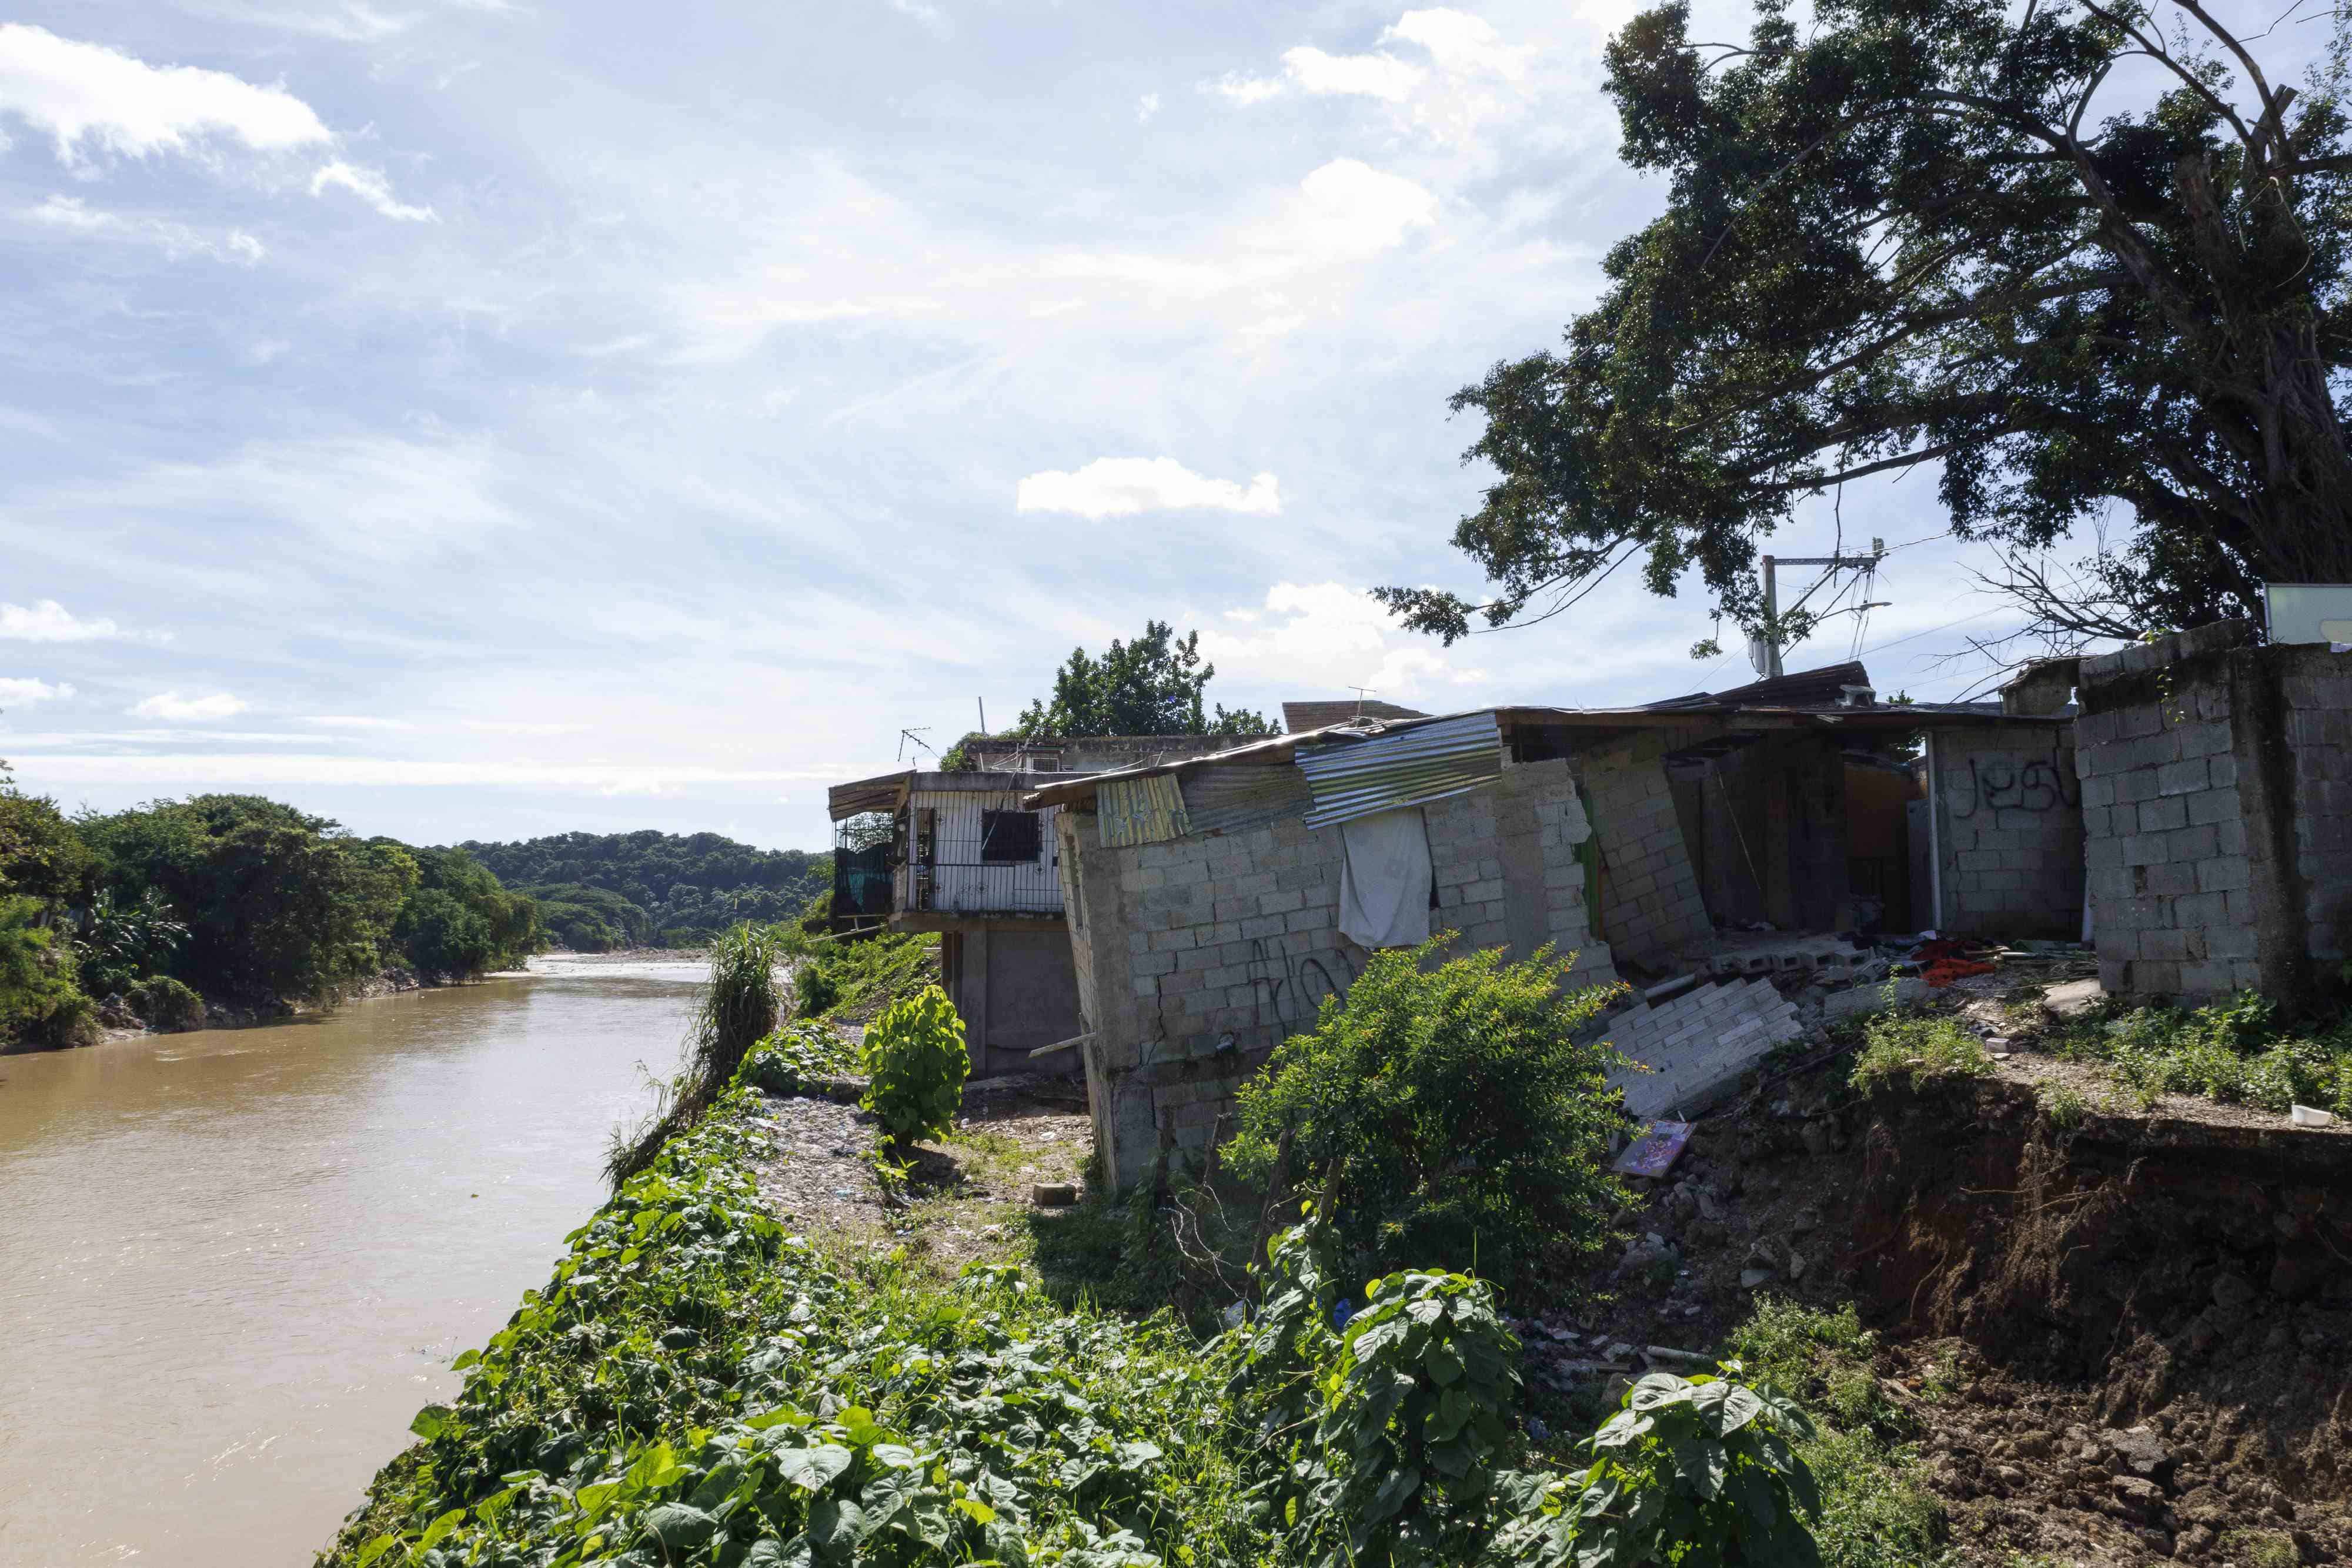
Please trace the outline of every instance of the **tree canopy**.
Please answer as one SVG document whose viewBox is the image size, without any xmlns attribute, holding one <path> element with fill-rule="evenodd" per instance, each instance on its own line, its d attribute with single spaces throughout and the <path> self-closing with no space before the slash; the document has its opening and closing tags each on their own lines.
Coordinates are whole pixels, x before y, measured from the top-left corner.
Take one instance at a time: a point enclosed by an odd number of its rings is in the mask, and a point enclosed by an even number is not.
<svg viewBox="0 0 2352 1568">
<path fill-rule="evenodd" d="M 2352 353 L 2347 292 L 2346 35 L 2301 89 L 2275 80 L 2259 55 L 2288 41 L 2240 38 L 2192 0 L 1820 0 L 1801 30 L 1779 0 L 1762 0 L 1746 44 L 1694 42 L 1683 3 L 1642 13 L 1611 41 L 1605 61 L 1629 163 L 1671 175 L 1668 210 L 1608 255 L 1609 289 L 1554 350 L 1500 364 L 1453 400 L 1486 421 L 1468 455 L 1500 474 L 1453 537 L 1501 590 L 1486 605 L 1425 588 L 1375 591 L 1411 624 L 1445 637 L 1546 614 L 1636 555 L 1654 593 L 1696 566 L 1718 611 L 1761 630 L 1756 547 L 1804 498 L 1860 476 L 1934 465 L 1954 533 L 2004 548 L 2013 590 L 2053 632 L 2107 636 L 2258 612 L 2263 580 L 2352 581 L 2352 485 L 2339 377 Z M 2032 564 L 2040 552 L 2121 504 L 2129 537 L 2089 559 L 2078 586 Z"/>
<path fill-rule="evenodd" d="M 576 951 L 601 951 L 656 941 L 683 946 L 704 942 L 741 922 L 771 923 L 794 916 L 833 881 L 830 856 L 794 850 L 766 852 L 712 832 L 682 835 L 645 830 L 619 834 L 569 833 L 506 843 L 469 841 L 461 847 L 506 884 L 537 899 L 547 934 Z"/>
<path fill-rule="evenodd" d="M 1056 673 L 1052 697 L 1031 702 L 1011 734 L 1021 738 L 1118 736 L 1208 735 L 1247 737 L 1278 734 L 1278 727 L 1259 712 L 1205 707 L 1204 690 L 1215 671 L 1200 658 L 1197 630 L 1177 640 L 1169 622 L 1148 621 L 1145 632 L 1129 643 L 1115 639 L 1099 658 L 1077 647 Z"/>
</svg>

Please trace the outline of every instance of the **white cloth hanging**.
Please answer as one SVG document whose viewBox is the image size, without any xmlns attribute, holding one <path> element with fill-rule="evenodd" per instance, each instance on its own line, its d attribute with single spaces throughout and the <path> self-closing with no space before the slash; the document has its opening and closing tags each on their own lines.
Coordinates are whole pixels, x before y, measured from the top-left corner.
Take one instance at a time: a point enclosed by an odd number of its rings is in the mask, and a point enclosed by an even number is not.
<svg viewBox="0 0 2352 1568">
<path fill-rule="evenodd" d="M 1349 820 L 1340 824 L 1344 850 L 1339 894 L 1339 930 L 1366 949 L 1416 946 L 1430 937 L 1430 901 L 1433 873 L 1424 816 L 1417 806 Z"/>
</svg>

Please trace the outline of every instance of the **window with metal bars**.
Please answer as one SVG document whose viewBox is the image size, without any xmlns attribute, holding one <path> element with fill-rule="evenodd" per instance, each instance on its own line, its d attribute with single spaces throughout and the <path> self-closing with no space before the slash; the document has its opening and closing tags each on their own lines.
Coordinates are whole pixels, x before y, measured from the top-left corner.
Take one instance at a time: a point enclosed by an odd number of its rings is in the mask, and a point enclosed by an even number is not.
<svg viewBox="0 0 2352 1568">
<path fill-rule="evenodd" d="M 982 838 L 980 859 L 982 864 L 1034 863 L 1041 857 L 1042 841 L 1038 814 L 1022 810 L 984 810 L 982 814 Z"/>
</svg>

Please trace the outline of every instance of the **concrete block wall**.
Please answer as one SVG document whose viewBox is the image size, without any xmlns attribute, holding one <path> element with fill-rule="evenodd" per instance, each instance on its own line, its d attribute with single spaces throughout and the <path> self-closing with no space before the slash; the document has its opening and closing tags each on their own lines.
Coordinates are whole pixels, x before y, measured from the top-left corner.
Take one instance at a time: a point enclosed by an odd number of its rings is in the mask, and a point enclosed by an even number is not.
<svg viewBox="0 0 2352 1568">
<path fill-rule="evenodd" d="M 2293 800 L 2292 849 L 2303 906 L 2305 956 L 2316 965 L 2334 967 L 2352 958 L 2352 654 L 2334 654 L 2324 646 L 2300 646 L 2276 652 L 2287 756 L 2284 767 Z"/>
<path fill-rule="evenodd" d="M 2070 727 L 1985 726 L 1940 728 L 1932 733 L 1934 835 L 1941 903 L 1936 927 L 1944 935 L 2074 938 L 2079 934 L 2084 893 L 2084 831 L 2075 738 Z"/>
<path fill-rule="evenodd" d="M 2352 928 L 2352 655 L 2330 654 L 2325 647 L 2253 647 L 2242 623 L 2223 622 L 2082 663 L 2078 727 L 2089 887 L 2103 987 L 2115 993 L 2200 999 L 2246 988 L 2285 998 L 2308 990 L 2315 965 L 2343 961 Z"/>
<path fill-rule="evenodd" d="M 1283 1038 L 1311 1026 L 1325 998 L 1343 996 L 1370 956 L 1337 931 L 1341 833 L 1289 819 L 1243 831 L 1106 850 L 1090 812 L 1064 813 L 1066 903 L 1089 1042 L 1084 1047 L 1097 1155 L 1108 1180 L 1122 1188 L 1143 1177 L 1162 1150 L 1200 1153 L 1229 1134 L 1234 1091 Z M 1495 946 L 1529 951 L 1548 941 L 1578 955 L 1577 981 L 1614 983 L 1608 947 L 1591 940 L 1575 849 L 1584 836 L 1581 812 L 1562 812 L 1549 797 L 1570 789 L 1564 763 L 1508 768 L 1496 787 L 1425 807 L 1438 903 L 1432 925 L 1461 933 L 1460 949 Z"/>
<path fill-rule="evenodd" d="M 1605 871 L 1601 926 L 1615 950 L 1637 958 L 1655 957 L 1686 943 L 1711 937 L 1713 930 L 1685 841 L 1663 760 L 1667 742 L 1660 732 L 1647 731 L 1582 755 L 1581 773 L 1591 798 L 1601 862 Z"/>
<path fill-rule="evenodd" d="M 1625 1071 L 1609 1080 L 1622 1091 L 1628 1110 L 1642 1117 L 1702 1111 L 1721 1098 L 1739 1077 L 1777 1045 L 1803 1032 L 1793 1006 L 1767 980 L 1745 979 L 1720 985 L 1705 985 L 1659 1006 L 1634 1009 L 1610 1020 L 1607 1038 L 1644 1071 Z"/>
</svg>

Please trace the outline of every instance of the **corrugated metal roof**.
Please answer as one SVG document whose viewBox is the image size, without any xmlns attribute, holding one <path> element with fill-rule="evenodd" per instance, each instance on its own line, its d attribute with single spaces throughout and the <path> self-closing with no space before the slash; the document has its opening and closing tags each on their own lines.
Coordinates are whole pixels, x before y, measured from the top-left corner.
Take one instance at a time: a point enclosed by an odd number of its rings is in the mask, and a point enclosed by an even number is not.
<svg viewBox="0 0 2352 1568">
<path fill-rule="evenodd" d="M 1231 833 L 1306 815 L 1314 800 L 1300 768 L 1286 763 L 1245 763 L 1202 768 L 1181 776 L 1181 789 L 1192 833 Z"/>
<path fill-rule="evenodd" d="M 1309 827 L 1320 827 L 1379 812 L 1465 793 L 1495 782 L 1501 773 L 1501 735 L 1495 712 L 1484 711 L 1424 724 L 1361 742 L 1302 751 L 1297 760 L 1314 795 L 1314 806 L 1305 819 Z"/>
<path fill-rule="evenodd" d="M 909 768 L 881 776 L 831 787 L 828 792 L 829 815 L 835 821 L 867 812 L 895 810 L 904 800 L 909 782 L 917 770 Z"/>
<path fill-rule="evenodd" d="M 1104 847 L 1122 847 L 1172 840 L 1190 831 L 1185 804 L 1176 779 L 1167 773 L 1138 778 L 1104 780 L 1097 794 L 1098 833 Z"/>
<path fill-rule="evenodd" d="M 1328 701 L 1289 701 L 1282 704 L 1286 729 L 1295 734 L 1340 724 L 1360 717 L 1386 720 L 1427 717 L 1428 714 L 1374 699 Z"/>
</svg>

